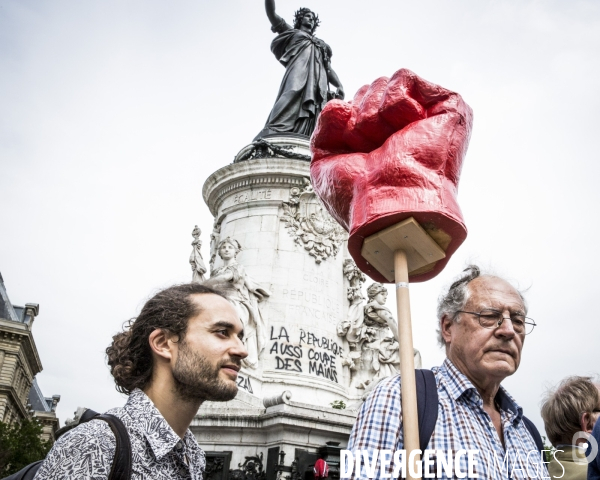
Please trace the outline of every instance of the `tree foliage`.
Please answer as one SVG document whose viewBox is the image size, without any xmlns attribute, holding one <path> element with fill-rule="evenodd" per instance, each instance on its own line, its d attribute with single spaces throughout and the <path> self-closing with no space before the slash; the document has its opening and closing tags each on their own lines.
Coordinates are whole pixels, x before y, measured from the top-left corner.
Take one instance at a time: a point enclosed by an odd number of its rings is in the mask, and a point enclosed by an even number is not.
<svg viewBox="0 0 600 480">
<path fill-rule="evenodd" d="M 340 409 L 342 410 L 346 408 L 346 405 L 344 401 L 340 400 L 335 400 L 330 403 L 330 404 L 332 408 L 336 409 Z"/>
<path fill-rule="evenodd" d="M 52 446 L 51 441 L 44 441 L 39 437 L 42 432 L 42 427 L 38 421 L 34 419 L 32 420 L 24 420 L 10 424 L 0 422 L 0 478 L 11 474 L 17 472 L 29 464 L 42 459 L 46 456 Z"/>
<path fill-rule="evenodd" d="M 546 436 L 542 436 L 543 441 L 544 453 L 546 462 L 550 462 L 553 457 L 554 451 L 557 449 L 549 443 Z"/>
</svg>

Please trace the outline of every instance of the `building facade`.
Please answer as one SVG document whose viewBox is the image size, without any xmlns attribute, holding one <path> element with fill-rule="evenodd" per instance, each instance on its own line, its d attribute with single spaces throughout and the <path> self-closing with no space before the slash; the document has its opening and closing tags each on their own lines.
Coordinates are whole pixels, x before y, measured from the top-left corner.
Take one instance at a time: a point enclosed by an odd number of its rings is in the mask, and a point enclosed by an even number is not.
<svg viewBox="0 0 600 480">
<path fill-rule="evenodd" d="M 60 399 L 59 394 L 49 398 L 43 396 L 34 377 L 43 369 L 32 333 L 32 325 L 39 312 L 39 305 L 31 303 L 21 306 L 14 305 L 10 302 L 3 279 L 0 273 L 0 422 L 11 423 L 25 419 L 38 418 L 42 425 L 44 439 L 54 439 L 54 432 L 59 428 L 59 422 L 55 413 L 56 406 Z"/>
</svg>

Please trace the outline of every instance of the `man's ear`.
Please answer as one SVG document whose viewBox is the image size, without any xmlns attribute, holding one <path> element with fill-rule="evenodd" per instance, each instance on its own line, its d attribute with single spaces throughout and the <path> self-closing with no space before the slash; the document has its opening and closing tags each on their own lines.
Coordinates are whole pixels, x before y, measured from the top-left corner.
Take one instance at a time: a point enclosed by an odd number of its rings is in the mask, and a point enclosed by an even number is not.
<svg viewBox="0 0 600 480">
<path fill-rule="evenodd" d="M 580 422 L 581 431 L 588 433 L 591 433 L 593 429 L 595 424 L 594 417 L 591 413 L 584 412 L 581 417 Z"/>
<path fill-rule="evenodd" d="M 451 339 L 451 329 L 454 323 L 451 317 L 446 314 L 445 313 L 440 321 L 440 328 L 443 340 L 447 345 Z"/>
<path fill-rule="evenodd" d="M 174 354 L 177 348 L 177 337 L 161 329 L 155 329 L 149 336 L 149 345 L 152 352 L 161 359 L 168 361 L 172 360 L 174 358 Z"/>
</svg>

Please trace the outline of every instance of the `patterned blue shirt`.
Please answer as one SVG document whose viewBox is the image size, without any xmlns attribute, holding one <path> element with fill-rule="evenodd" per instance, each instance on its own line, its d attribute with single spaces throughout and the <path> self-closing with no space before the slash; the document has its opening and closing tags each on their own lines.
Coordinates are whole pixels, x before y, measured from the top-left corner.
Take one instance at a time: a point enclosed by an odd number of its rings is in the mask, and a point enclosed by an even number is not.
<svg viewBox="0 0 600 480">
<path fill-rule="evenodd" d="M 548 478 L 546 466 L 541 462 L 540 454 L 533 439 L 522 421 L 523 412 L 512 397 L 501 386 L 496 396 L 496 403 L 500 411 L 505 447 L 501 441 L 489 415 L 483 410 L 483 401 L 476 388 L 453 364 L 450 360 L 446 359 L 442 366 L 433 369 L 438 389 L 438 420 L 426 450 L 437 450 L 430 455 L 434 462 L 427 469 L 433 474 L 430 478 L 455 478 L 453 474 L 448 476 L 441 460 L 439 477 L 437 455 L 444 454 L 446 461 L 450 451 L 453 459 L 459 458 L 460 473 L 467 473 L 467 455 L 455 455 L 460 450 L 477 450 L 474 474 L 468 477 L 492 480 Z M 373 459 L 374 450 L 394 451 L 403 449 L 403 436 L 401 418 L 401 387 L 400 376 L 396 375 L 382 381 L 364 403 L 353 428 L 347 448 L 356 455 L 358 450 L 368 450 L 369 460 Z M 368 478 L 364 464 L 359 475 L 353 470 L 352 478 Z M 373 478 L 381 478 L 379 459 Z M 393 460 L 386 472 L 393 473 Z"/>
<path fill-rule="evenodd" d="M 129 434 L 132 448 L 132 480 L 143 479 L 164 480 L 202 480 L 205 467 L 205 455 L 197 443 L 193 434 L 188 429 L 183 439 L 177 435 L 151 401 L 141 390 L 135 389 L 130 395 L 125 407 L 112 409 L 107 412 L 116 416 L 123 422 Z M 107 480 L 110 473 L 116 447 L 116 439 L 108 424 L 101 420 L 91 420 L 67 432 L 57 440 L 35 477 L 35 480 L 61 480 L 66 479 L 89 480 Z"/>
</svg>

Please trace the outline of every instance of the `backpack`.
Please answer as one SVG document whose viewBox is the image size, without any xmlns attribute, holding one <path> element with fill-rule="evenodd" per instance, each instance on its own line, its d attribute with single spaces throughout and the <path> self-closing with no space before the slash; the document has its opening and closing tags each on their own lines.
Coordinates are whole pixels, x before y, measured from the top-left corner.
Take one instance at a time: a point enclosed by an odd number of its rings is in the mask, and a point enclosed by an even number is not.
<svg viewBox="0 0 600 480">
<path fill-rule="evenodd" d="M 112 466 L 108 480 L 130 480 L 131 476 L 131 445 L 129 435 L 124 425 L 120 419 L 113 415 L 109 414 L 100 414 L 88 408 L 82 415 L 78 423 L 61 428 L 57 433 L 57 439 L 65 433 L 78 425 L 91 420 L 102 420 L 106 422 L 114 433 L 116 440 L 116 448 Z M 33 480 L 37 472 L 40 468 L 44 460 L 40 460 L 25 467 L 18 472 L 7 477 L 1 480 Z"/>
<path fill-rule="evenodd" d="M 419 432 L 420 448 L 422 452 L 426 449 L 436 425 L 438 414 L 438 394 L 435 376 L 431 370 L 423 369 L 415 369 L 418 414 Z M 531 435 L 541 455 L 541 453 L 544 448 L 543 442 L 539 432 L 531 420 L 524 416 L 522 418 L 524 425 Z"/>
</svg>

